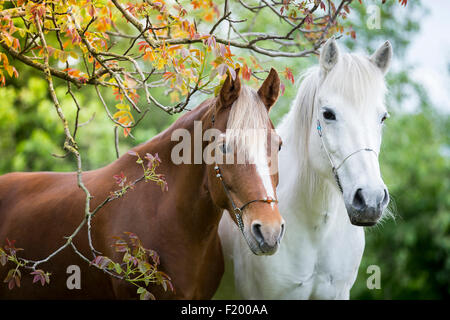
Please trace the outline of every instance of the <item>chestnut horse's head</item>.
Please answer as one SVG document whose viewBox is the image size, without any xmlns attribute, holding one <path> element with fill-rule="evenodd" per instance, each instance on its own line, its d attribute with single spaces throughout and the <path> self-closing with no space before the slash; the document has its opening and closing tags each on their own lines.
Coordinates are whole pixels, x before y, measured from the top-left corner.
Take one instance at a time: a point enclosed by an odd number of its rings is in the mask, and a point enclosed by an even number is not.
<svg viewBox="0 0 450 320">
<path fill-rule="evenodd" d="M 273 254 L 277 249 L 284 232 L 284 221 L 279 212 L 277 203 L 276 188 L 278 181 L 278 152 L 281 145 L 281 139 L 276 133 L 273 125 L 268 115 L 270 109 L 277 99 L 279 91 L 280 82 L 277 72 L 273 69 L 258 91 L 246 86 L 241 86 L 237 69 L 235 80 L 228 75 L 214 104 L 210 118 L 212 130 L 216 130 L 211 139 L 213 147 L 211 153 L 214 160 L 208 166 L 208 176 L 209 190 L 213 200 L 217 206 L 228 211 L 234 221 L 241 230 L 252 252 L 258 255 L 265 254 Z"/>
</svg>

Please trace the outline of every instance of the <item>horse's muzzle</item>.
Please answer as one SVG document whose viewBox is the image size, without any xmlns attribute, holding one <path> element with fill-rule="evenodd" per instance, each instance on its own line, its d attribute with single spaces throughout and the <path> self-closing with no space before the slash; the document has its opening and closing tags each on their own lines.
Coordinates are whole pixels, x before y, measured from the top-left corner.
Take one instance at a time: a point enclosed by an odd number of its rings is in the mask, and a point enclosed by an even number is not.
<svg viewBox="0 0 450 320">
<path fill-rule="evenodd" d="M 253 239 L 258 245 L 258 252 L 254 252 L 255 254 L 262 255 L 270 255 L 274 254 L 277 250 L 283 237 L 285 228 L 284 222 L 277 228 L 270 227 L 264 226 L 258 221 L 254 221 L 251 226 L 251 235 Z"/>
<path fill-rule="evenodd" d="M 389 202 L 389 195 L 386 188 L 358 188 L 355 192 L 351 203 L 346 205 L 347 210 L 351 223 L 358 226 L 373 226 L 378 222 L 382 215 L 384 210 Z"/>
</svg>

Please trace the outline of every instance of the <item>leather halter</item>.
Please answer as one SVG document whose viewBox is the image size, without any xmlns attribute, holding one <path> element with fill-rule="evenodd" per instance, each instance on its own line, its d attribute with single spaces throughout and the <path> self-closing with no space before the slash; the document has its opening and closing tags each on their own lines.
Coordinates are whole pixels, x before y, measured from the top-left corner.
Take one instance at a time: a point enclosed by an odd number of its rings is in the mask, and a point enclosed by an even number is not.
<svg viewBox="0 0 450 320">
<path fill-rule="evenodd" d="M 218 178 L 222 185 L 226 195 L 232 206 L 233 212 L 235 215 L 238 226 L 241 232 L 244 234 L 244 224 L 242 218 L 242 213 L 245 208 L 252 203 L 258 202 L 271 203 L 278 203 L 278 199 L 273 199 L 269 196 L 262 199 L 258 199 L 252 200 L 247 202 L 243 205 L 241 207 L 237 206 L 232 197 L 229 189 L 225 183 L 219 167 L 217 163 L 215 163 L 214 169 L 216 173 L 216 177 Z M 215 120 L 215 113 L 213 113 L 211 118 L 212 126 L 214 128 Z"/>
</svg>

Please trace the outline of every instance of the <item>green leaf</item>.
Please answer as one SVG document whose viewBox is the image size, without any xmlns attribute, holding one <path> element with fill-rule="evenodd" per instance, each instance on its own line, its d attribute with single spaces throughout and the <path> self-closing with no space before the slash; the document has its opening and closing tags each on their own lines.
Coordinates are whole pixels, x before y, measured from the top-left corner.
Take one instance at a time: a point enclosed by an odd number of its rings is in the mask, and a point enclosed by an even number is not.
<svg viewBox="0 0 450 320">
<path fill-rule="evenodd" d="M 0 263 L 3 267 L 6 264 L 8 259 L 7 260 L 7 255 L 0 247 Z"/>
<path fill-rule="evenodd" d="M 122 272 L 122 269 L 120 265 L 121 264 L 115 263 L 114 266 L 115 272 L 119 274 L 123 273 Z"/>
<path fill-rule="evenodd" d="M 10 269 L 7 274 L 6 278 L 4 279 L 4 283 L 8 283 L 13 277 L 14 273 L 14 269 Z"/>
<path fill-rule="evenodd" d="M 147 290 L 143 287 L 139 287 L 137 290 L 137 294 L 141 294 L 145 292 Z"/>
<path fill-rule="evenodd" d="M 145 274 L 150 268 L 150 266 L 147 262 L 143 261 L 139 261 L 138 266 L 140 272 Z"/>
<path fill-rule="evenodd" d="M 127 252 L 126 252 L 123 257 L 123 262 L 124 262 L 128 263 L 130 260 L 130 254 Z"/>
<path fill-rule="evenodd" d="M 154 295 L 150 293 L 150 292 L 145 289 L 144 289 L 145 291 L 140 294 L 140 300 L 155 300 L 155 299 Z"/>
</svg>

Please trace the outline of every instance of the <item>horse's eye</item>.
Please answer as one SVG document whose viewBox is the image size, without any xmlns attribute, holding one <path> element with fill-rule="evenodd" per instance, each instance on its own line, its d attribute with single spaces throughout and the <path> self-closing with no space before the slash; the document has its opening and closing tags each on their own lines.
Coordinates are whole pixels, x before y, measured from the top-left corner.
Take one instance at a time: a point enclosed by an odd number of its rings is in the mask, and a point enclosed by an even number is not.
<svg viewBox="0 0 450 320">
<path fill-rule="evenodd" d="M 336 120 L 336 116 L 335 115 L 332 111 L 328 110 L 327 110 L 323 112 L 323 117 L 327 120 Z"/>
<path fill-rule="evenodd" d="M 381 120 L 381 124 L 385 123 L 383 122 L 390 116 L 386 113 L 385 113 L 382 118 Z"/>
<path fill-rule="evenodd" d="M 282 144 L 280 144 L 279 147 L 279 151 L 281 151 Z"/>
</svg>

